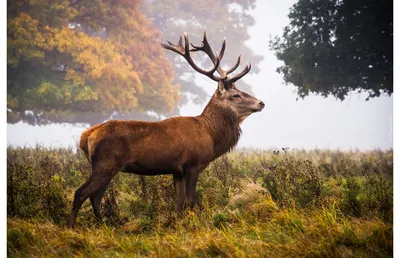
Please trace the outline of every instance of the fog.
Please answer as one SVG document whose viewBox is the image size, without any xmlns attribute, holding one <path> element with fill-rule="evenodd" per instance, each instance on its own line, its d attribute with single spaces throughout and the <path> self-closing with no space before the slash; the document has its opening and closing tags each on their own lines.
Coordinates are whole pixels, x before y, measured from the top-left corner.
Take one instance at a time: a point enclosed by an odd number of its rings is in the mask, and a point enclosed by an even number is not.
<svg viewBox="0 0 400 258">
<path fill-rule="evenodd" d="M 284 0 L 280 1 L 265 1 L 259 0 L 253 13 L 256 23 L 250 30 L 250 40 L 246 43 L 254 52 L 265 57 L 259 67 L 261 71 L 257 74 L 244 76 L 244 80 L 251 85 L 255 96 L 265 102 L 266 108 L 261 112 L 252 115 L 243 122 L 242 127 L 243 133 L 238 146 L 244 148 L 268 149 L 285 147 L 310 149 L 314 148 L 337 149 L 345 150 L 352 149 L 368 150 L 377 148 L 388 149 L 392 147 L 393 98 L 385 96 L 365 101 L 367 94 L 354 93 L 344 101 L 337 100 L 332 97 L 326 98 L 319 96 L 309 96 L 304 99 L 296 100 L 295 86 L 284 85 L 282 76 L 276 72 L 276 68 L 281 64 L 267 46 L 270 36 L 281 35 L 283 27 L 288 24 L 287 15 L 290 7 L 295 1 Z M 80 135 L 87 126 L 66 124 L 39 126 L 31 126 L 22 122 L 7 126 L 7 144 L 14 146 L 34 146 L 38 144 L 46 146 L 59 147 L 75 146 Z M 206 104 L 198 105 L 191 103 L 181 109 L 181 115 L 198 115 Z M 206 78 L 198 77 L 205 89 L 210 95 L 215 89 L 215 83 Z M 227 42 L 227 51 L 229 51 L 229 42 Z M 240 80 L 236 85 L 240 89 Z"/>
</svg>

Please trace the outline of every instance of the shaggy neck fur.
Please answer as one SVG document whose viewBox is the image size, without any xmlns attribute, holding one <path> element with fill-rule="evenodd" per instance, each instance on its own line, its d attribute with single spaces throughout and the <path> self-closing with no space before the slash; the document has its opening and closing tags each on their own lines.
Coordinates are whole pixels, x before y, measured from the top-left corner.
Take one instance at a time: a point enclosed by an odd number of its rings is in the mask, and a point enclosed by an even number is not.
<svg viewBox="0 0 400 258">
<path fill-rule="evenodd" d="M 214 143 L 214 159 L 231 150 L 235 147 L 240 137 L 241 133 L 240 122 L 235 112 L 229 108 L 223 106 L 213 99 L 212 98 L 205 108 L 201 116 L 207 121 L 208 127 L 212 136 Z"/>
</svg>

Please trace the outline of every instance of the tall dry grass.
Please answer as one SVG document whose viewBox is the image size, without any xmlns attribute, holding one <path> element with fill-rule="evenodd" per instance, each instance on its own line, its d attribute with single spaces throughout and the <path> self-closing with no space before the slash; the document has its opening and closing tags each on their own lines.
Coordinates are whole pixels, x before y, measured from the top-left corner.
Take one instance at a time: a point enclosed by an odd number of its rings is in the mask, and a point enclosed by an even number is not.
<svg viewBox="0 0 400 258">
<path fill-rule="evenodd" d="M 347 152 L 323 150 L 304 151 L 283 149 L 279 151 L 236 151 L 216 160 L 202 173 L 197 187 L 198 203 L 194 210 L 187 210 L 182 218 L 176 218 L 172 180 L 171 176 L 146 177 L 121 173 L 114 179 L 105 196 L 102 207 L 105 223 L 97 224 L 89 202 L 85 203 L 78 217 L 78 229 L 68 230 L 66 224 L 74 192 L 90 174 L 90 166 L 82 153 L 71 149 L 48 149 L 39 146 L 35 148 L 8 148 L 7 175 L 7 252 L 10 257 L 34 257 L 49 256 L 72 257 L 78 256 L 97 257 L 115 256 L 126 257 L 146 256 L 151 257 L 261 257 L 298 257 L 383 257 L 392 256 L 393 242 L 393 152 L 376 150 L 368 152 L 355 151 Z"/>
</svg>

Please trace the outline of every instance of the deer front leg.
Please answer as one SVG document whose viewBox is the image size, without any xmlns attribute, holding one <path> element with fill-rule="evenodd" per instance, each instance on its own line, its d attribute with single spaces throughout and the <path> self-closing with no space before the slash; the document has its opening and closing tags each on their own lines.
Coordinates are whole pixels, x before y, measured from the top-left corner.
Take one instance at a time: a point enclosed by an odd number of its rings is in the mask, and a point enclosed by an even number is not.
<svg viewBox="0 0 400 258">
<path fill-rule="evenodd" d="M 200 171 L 199 169 L 194 169 L 185 174 L 186 192 L 186 196 L 188 201 L 188 205 L 190 209 L 194 209 L 193 208 L 196 202 L 196 190 L 195 190 Z"/>
<path fill-rule="evenodd" d="M 183 176 L 174 174 L 173 177 L 174 180 L 175 194 L 176 201 L 178 214 L 180 216 L 182 216 L 182 213 L 185 201 L 185 179 Z"/>
</svg>

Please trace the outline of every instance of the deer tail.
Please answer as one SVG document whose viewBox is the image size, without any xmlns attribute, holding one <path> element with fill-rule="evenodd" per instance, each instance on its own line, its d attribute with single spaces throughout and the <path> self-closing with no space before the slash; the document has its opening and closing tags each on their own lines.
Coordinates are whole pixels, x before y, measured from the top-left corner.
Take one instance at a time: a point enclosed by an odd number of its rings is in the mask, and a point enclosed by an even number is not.
<svg viewBox="0 0 400 258">
<path fill-rule="evenodd" d="M 82 134 L 80 138 L 79 146 L 80 148 L 85 154 L 88 160 L 91 161 L 90 159 L 88 145 L 88 138 L 92 132 L 102 125 L 103 124 L 100 124 L 93 126 L 85 130 Z"/>
</svg>

